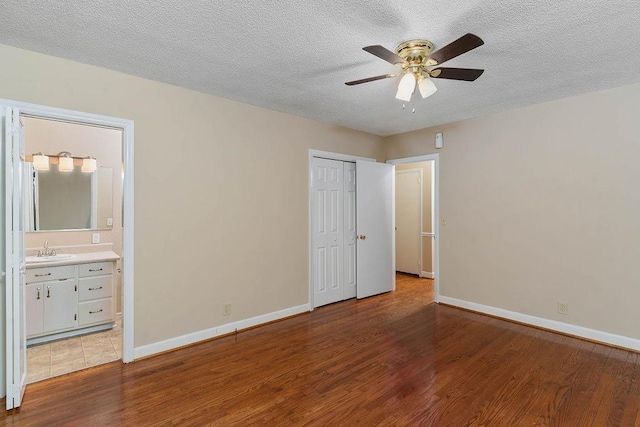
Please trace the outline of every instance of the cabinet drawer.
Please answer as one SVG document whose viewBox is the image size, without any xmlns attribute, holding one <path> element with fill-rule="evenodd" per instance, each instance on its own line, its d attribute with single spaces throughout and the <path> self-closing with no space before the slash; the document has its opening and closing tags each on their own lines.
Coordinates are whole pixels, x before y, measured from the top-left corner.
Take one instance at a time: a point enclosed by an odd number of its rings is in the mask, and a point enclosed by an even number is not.
<svg viewBox="0 0 640 427">
<path fill-rule="evenodd" d="M 112 270 L 113 262 L 98 262 L 100 263 L 80 264 L 78 267 L 78 276 L 81 277 L 94 276 L 112 274 Z"/>
<path fill-rule="evenodd" d="M 112 275 L 107 276 L 101 276 L 85 278 L 81 278 L 78 280 L 79 288 L 79 301 L 83 301 L 103 298 L 112 297 Z"/>
<path fill-rule="evenodd" d="M 75 277 L 75 265 L 66 265 L 68 266 L 45 267 L 39 268 L 27 269 L 26 274 L 26 283 L 31 283 L 64 279 Z"/>
<path fill-rule="evenodd" d="M 84 302 L 79 304 L 79 325 L 82 326 L 95 323 L 108 321 L 113 319 L 112 312 L 112 298 L 96 301 Z"/>
</svg>

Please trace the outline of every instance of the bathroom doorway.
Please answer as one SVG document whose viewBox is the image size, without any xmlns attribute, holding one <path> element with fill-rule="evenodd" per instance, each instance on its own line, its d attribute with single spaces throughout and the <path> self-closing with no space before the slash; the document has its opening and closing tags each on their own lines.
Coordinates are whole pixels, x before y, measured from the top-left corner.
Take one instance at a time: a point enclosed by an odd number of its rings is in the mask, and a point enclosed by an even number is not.
<svg viewBox="0 0 640 427">
<path fill-rule="evenodd" d="M 26 235 L 25 249 L 27 276 L 25 293 L 27 342 L 27 384 L 116 360 L 122 359 L 122 259 L 123 130 L 119 129 L 31 116 L 24 114 L 20 117 L 24 132 L 25 158 L 25 180 L 24 191 Z M 48 280 L 57 275 L 57 280 Z"/>
<path fill-rule="evenodd" d="M 7 276 L 4 294 L 6 339 L 3 344 L 6 357 L 2 383 L 6 392 L 6 409 L 20 407 L 28 380 L 27 344 L 34 346 L 53 343 L 94 332 L 120 334 L 111 343 L 114 353 L 126 363 L 133 360 L 133 121 L 0 99 L 0 113 L 5 171 L 3 177 L 5 201 L 2 254 L 3 272 Z M 97 156 L 80 148 L 57 148 L 52 145 L 40 150 L 25 146 L 27 126 L 33 127 L 36 120 L 41 124 L 60 124 L 80 132 L 101 129 L 118 135 L 120 149 L 117 162 L 109 173 L 107 165 L 101 164 Z M 75 174 L 81 180 L 73 184 L 74 191 L 49 194 L 50 200 L 39 198 L 39 193 L 56 186 L 60 179 L 48 180 L 44 173 L 36 179 L 35 162 L 41 170 L 43 158 L 49 164 L 49 170 L 69 170 L 63 181 Z M 52 207 L 76 206 L 76 210 L 84 211 L 85 225 L 75 225 L 57 221 L 69 219 L 70 215 L 60 215 L 52 221 L 41 208 Z M 111 195 L 111 205 L 99 196 L 99 188 L 113 187 L 114 182 L 119 183 L 118 196 Z M 53 144 L 52 130 L 41 130 L 35 139 L 40 143 L 49 138 Z M 107 357 L 83 354 L 85 367 Z M 87 191 L 89 201 L 71 200 L 71 193 Z M 35 308 L 42 318 L 30 323 L 26 312 Z M 75 305 L 73 316 L 68 316 L 69 305 Z M 27 304 L 27 296 L 32 296 L 36 304 Z M 120 254 L 113 251 L 119 238 Z M 98 179 L 99 170 L 106 180 Z M 49 350 L 53 365 L 53 350 Z"/>
</svg>

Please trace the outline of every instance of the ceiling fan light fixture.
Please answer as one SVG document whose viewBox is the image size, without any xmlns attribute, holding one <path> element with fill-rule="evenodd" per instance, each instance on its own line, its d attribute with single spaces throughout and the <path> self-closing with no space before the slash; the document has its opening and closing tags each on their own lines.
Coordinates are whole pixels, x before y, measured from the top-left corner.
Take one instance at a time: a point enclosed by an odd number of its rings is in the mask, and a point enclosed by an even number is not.
<svg viewBox="0 0 640 427">
<path fill-rule="evenodd" d="M 402 78 L 398 86 L 398 90 L 396 94 L 396 98 L 407 102 L 410 101 L 412 95 L 415 89 L 416 83 L 416 76 L 411 72 L 407 72 Z"/>
<path fill-rule="evenodd" d="M 425 78 L 420 79 L 418 83 L 419 90 L 422 97 L 422 98 L 426 98 L 432 95 L 437 91 L 437 87 L 435 85 L 430 79 L 425 77 Z"/>
</svg>

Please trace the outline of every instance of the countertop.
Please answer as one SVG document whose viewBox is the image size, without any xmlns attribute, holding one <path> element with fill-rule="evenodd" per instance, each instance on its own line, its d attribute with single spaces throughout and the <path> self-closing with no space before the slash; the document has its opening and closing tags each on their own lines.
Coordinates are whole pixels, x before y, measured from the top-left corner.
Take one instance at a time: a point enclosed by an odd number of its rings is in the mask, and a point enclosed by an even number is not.
<svg viewBox="0 0 640 427">
<path fill-rule="evenodd" d="M 90 263 L 94 262 L 115 261 L 121 258 L 119 255 L 112 251 L 106 251 L 102 252 L 82 253 L 73 254 L 76 257 L 63 259 L 58 261 L 38 262 L 31 262 L 26 264 L 27 269 L 44 267 L 61 266 L 66 265 Z"/>
</svg>

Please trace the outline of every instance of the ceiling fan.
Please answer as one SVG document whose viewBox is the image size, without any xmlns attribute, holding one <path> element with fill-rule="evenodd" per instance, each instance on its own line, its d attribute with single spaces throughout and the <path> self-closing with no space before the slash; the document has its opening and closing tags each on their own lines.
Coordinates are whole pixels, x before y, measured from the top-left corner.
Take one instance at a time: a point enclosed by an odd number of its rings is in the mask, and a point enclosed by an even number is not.
<svg viewBox="0 0 640 427">
<path fill-rule="evenodd" d="M 485 71 L 481 69 L 455 68 L 448 68 L 444 67 L 432 68 L 484 44 L 481 38 L 468 32 L 463 36 L 433 53 L 434 45 L 429 40 L 419 39 L 406 41 L 397 46 L 395 53 L 379 45 L 365 46 L 364 50 L 392 64 L 401 66 L 401 70 L 397 73 L 380 75 L 363 79 L 348 82 L 344 83 L 350 86 L 393 77 L 404 74 L 398 86 L 396 98 L 408 102 L 418 86 L 421 96 L 425 98 L 435 93 L 437 89 L 431 78 L 439 78 L 468 81 L 475 81 Z"/>
</svg>

